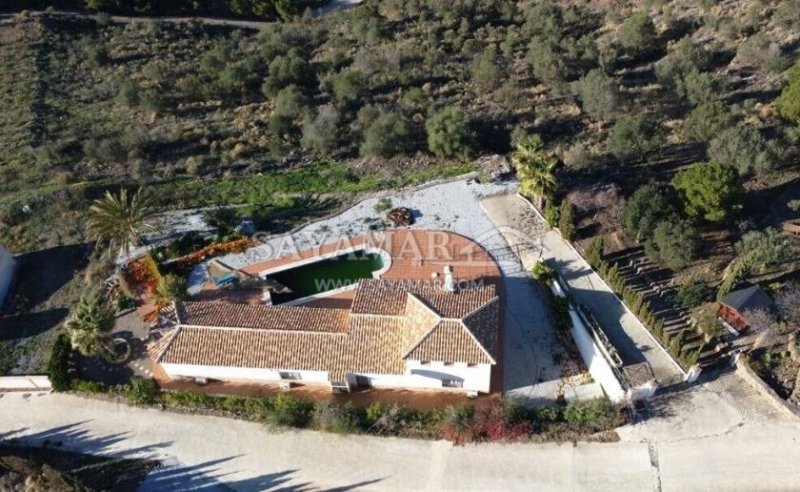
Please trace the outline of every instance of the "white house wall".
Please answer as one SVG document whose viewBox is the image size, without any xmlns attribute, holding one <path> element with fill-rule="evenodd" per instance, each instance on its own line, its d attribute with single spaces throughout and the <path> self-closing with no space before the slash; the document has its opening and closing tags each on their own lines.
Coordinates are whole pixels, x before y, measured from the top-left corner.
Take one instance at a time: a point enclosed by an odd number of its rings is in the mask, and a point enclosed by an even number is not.
<svg viewBox="0 0 800 492">
<path fill-rule="evenodd" d="M 352 386 L 356 386 L 356 376 L 369 377 L 371 386 L 377 388 L 445 389 L 452 389 L 466 391 L 477 391 L 486 393 L 490 392 L 491 378 L 491 365 L 481 364 L 472 366 L 462 363 L 458 363 L 447 365 L 441 362 L 430 362 L 423 364 L 419 361 L 408 360 L 406 364 L 406 373 L 397 375 L 385 374 L 355 373 L 348 375 L 348 383 Z M 443 386 L 443 380 L 455 380 L 461 383 L 460 387 Z"/>
<path fill-rule="evenodd" d="M 2 307 L 3 302 L 10 288 L 13 279 L 16 266 L 16 262 L 14 261 L 13 257 L 7 250 L 0 246 L 0 307 Z"/>
<path fill-rule="evenodd" d="M 247 368 L 179 364 L 162 363 L 161 366 L 169 377 L 183 377 L 225 380 L 277 382 L 281 380 L 279 372 L 295 372 L 300 374 L 301 378 L 294 381 L 306 383 L 325 383 L 329 381 L 327 372 L 321 371 L 299 371 L 288 369 L 275 370 L 271 369 Z"/>
</svg>

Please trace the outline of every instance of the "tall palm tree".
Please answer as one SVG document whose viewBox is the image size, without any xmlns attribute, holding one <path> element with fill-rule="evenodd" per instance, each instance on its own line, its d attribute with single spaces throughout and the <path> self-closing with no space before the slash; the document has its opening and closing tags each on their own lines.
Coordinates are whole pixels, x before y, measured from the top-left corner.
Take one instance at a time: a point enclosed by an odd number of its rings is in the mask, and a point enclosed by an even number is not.
<svg viewBox="0 0 800 492">
<path fill-rule="evenodd" d="M 124 188 L 117 196 L 107 191 L 105 196 L 95 201 L 89 210 L 90 214 L 87 226 L 90 238 L 100 243 L 107 244 L 109 253 L 120 252 L 127 257 L 131 247 L 141 244 L 143 234 L 155 229 L 155 212 L 152 200 L 144 195 L 141 189 L 131 196 Z"/>
<path fill-rule="evenodd" d="M 546 199 L 551 198 L 558 186 L 555 174 L 555 170 L 559 161 L 551 154 L 545 151 L 541 138 L 537 135 L 531 135 L 518 143 L 511 157 L 512 162 L 517 172 L 520 182 L 520 189 L 523 194 L 534 197 L 541 207 Z"/>
<path fill-rule="evenodd" d="M 83 355 L 92 356 L 104 351 L 113 353 L 114 343 L 110 333 L 114 323 L 113 315 L 97 293 L 92 292 L 83 295 L 65 324 L 72 347 Z"/>
</svg>

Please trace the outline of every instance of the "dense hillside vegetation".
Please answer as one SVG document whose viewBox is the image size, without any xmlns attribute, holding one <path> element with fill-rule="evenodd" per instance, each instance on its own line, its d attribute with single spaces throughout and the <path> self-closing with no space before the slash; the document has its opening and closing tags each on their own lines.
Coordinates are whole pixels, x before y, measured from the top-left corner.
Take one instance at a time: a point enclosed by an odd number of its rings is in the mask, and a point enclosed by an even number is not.
<svg viewBox="0 0 800 492">
<path fill-rule="evenodd" d="M 531 135 L 538 135 L 543 151 L 558 157 L 551 206 L 566 200 L 577 224 L 577 239 L 600 232 L 612 235 L 611 248 L 625 247 L 635 240 L 648 244 L 649 255 L 681 270 L 701 255 L 713 260 L 709 281 L 733 258 L 734 244 L 744 232 L 781 224 L 798 198 L 798 65 L 794 65 L 800 40 L 796 1 L 700 2 L 688 1 L 634 2 L 610 8 L 599 2 L 470 0 L 382 0 L 321 18 L 291 16 L 258 32 L 187 23 L 145 21 L 119 24 L 102 15 L 77 19 L 54 15 L 20 15 L 0 28 L 0 98 L 1 240 L 18 251 L 83 239 L 83 229 L 65 217 L 79 217 L 89 201 L 109 188 L 146 184 L 164 207 L 246 203 L 269 207 L 288 193 L 371 190 L 468 170 L 471 160 L 481 154 L 509 152 Z M 648 209 L 654 196 L 667 206 Z"/>
</svg>

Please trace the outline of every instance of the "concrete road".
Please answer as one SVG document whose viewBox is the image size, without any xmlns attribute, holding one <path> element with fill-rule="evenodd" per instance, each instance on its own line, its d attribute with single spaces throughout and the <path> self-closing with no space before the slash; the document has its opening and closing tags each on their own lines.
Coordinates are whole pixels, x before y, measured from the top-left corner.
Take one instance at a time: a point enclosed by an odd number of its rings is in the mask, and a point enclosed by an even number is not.
<svg viewBox="0 0 800 492">
<path fill-rule="evenodd" d="M 507 238 L 510 245 L 521 244 L 526 247 L 521 250 L 522 262 L 528 269 L 541 259 L 548 260 L 556 269 L 568 286 L 573 299 L 588 306 L 598 320 L 607 336 L 617 349 L 626 364 L 649 362 L 659 384 L 663 386 L 681 382 L 683 374 L 679 366 L 671 359 L 634 315 L 628 311 L 613 292 L 559 233 L 548 229 L 526 201 L 515 194 L 507 194 L 485 198 L 482 203 L 485 211 L 497 227 L 510 232 Z"/>
<path fill-rule="evenodd" d="M 698 386 L 664 397 L 663 406 L 654 407 L 650 420 L 620 429 L 621 442 L 610 443 L 475 445 L 455 448 L 451 443 L 359 436 L 343 436 L 305 431 L 271 431 L 263 425 L 216 417 L 185 415 L 57 394 L 29 395 L 11 393 L 0 396 L 0 435 L 4 440 L 17 439 L 19 443 L 56 445 L 64 449 L 114 456 L 159 458 L 166 464 L 149 475 L 142 490 L 248 490 L 345 490 L 571 490 L 616 491 L 795 490 L 800 480 L 800 430 L 797 423 L 780 418 L 752 419 L 717 393 L 721 389 Z M 760 415 L 762 402 L 751 401 L 747 415 Z M 742 384 L 734 375 L 726 375 L 729 386 Z"/>
</svg>

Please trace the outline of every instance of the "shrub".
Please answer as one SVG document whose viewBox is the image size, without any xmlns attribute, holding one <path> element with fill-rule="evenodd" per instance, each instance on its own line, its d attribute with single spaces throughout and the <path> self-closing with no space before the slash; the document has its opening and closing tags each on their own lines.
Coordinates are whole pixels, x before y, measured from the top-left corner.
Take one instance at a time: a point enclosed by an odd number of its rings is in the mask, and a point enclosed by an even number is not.
<svg viewBox="0 0 800 492">
<path fill-rule="evenodd" d="M 652 237 L 645 245 L 645 251 L 652 260 L 674 270 L 682 269 L 695 258 L 700 241 L 698 231 L 686 220 L 666 220 L 659 223 L 654 229 Z"/>
<path fill-rule="evenodd" d="M 497 87 L 502 76 L 502 72 L 499 63 L 499 57 L 496 49 L 487 49 L 473 60 L 470 69 L 472 79 L 479 88 L 486 91 L 492 90 Z"/>
<path fill-rule="evenodd" d="M 187 298 L 188 281 L 184 277 L 170 273 L 161 277 L 156 289 L 156 297 L 161 302 L 168 303 L 177 300 L 183 300 Z"/>
<path fill-rule="evenodd" d="M 739 180 L 737 171 L 732 166 L 718 163 L 697 163 L 677 173 L 672 180 L 672 185 L 681 197 L 686 214 L 692 218 L 702 218 L 710 222 L 719 222 L 726 219 L 733 211 L 738 209 L 743 192 L 742 186 Z"/>
<path fill-rule="evenodd" d="M 586 260 L 592 267 L 597 268 L 602 262 L 604 251 L 604 241 L 602 236 L 594 236 L 588 243 L 585 249 L 585 256 Z"/>
<path fill-rule="evenodd" d="M 534 264 L 531 271 L 533 278 L 541 282 L 546 283 L 550 282 L 556 278 L 556 272 L 546 261 L 541 260 Z"/>
<path fill-rule="evenodd" d="M 290 85 L 295 85 L 301 87 L 308 87 L 312 85 L 315 79 L 315 72 L 309 63 L 303 58 L 298 50 L 293 48 L 285 55 L 275 57 L 269 65 L 269 74 L 264 81 L 262 87 L 262 92 L 269 97 L 275 96 L 280 90 Z"/>
<path fill-rule="evenodd" d="M 339 147 L 341 122 L 341 116 L 338 110 L 332 106 L 328 105 L 321 108 L 316 116 L 307 118 L 303 128 L 303 132 L 302 142 L 304 147 L 322 153 L 330 153 Z"/>
<path fill-rule="evenodd" d="M 702 142 L 709 141 L 733 123 L 734 117 L 726 104 L 718 100 L 714 100 L 700 104 L 691 111 L 684 123 L 684 132 L 687 138 L 693 141 Z"/>
<path fill-rule="evenodd" d="M 790 256 L 787 237 L 775 228 L 768 228 L 762 231 L 750 231 L 743 235 L 741 239 L 735 244 L 735 250 L 739 258 L 746 258 L 748 266 L 757 270 L 761 270 L 778 265 Z"/>
<path fill-rule="evenodd" d="M 656 150 L 663 144 L 664 139 L 663 130 L 659 124 L 646 115 L 637 115 L 635 116 L 626 116 L 619 118 L 610 132 L 607 143 L 609 149 L 620 161 L 631 161 L 643 159 Z"/>
<path fill-rule="evenodd" d="M 343 405 L 338 405 L 328 402 L 317 406 L 314 413 L 314 427 L 323 430 L 343 434 L 358 432 L 363 428 L 366 417 L 366 413 L 364 409 L 353 405 L 352 402 L 348 402 Z"/>
<path fill-rule="evenodd" d="M 558 87 L 567 76 L 567 68 L 564 62 L 564 57 L 558 51 L 554 43 L 535 37 L 531 42 L 528 55 L 528 61 L 535 77 L 551 87 Z"/>
<path fill-rule="evenodd" d="M 776 106 L 782 117 L 795 123 L 800 123 L 800 59 L 786 72 L 788 84 L 783 89 L 776 101 Z"/>
<path fill-rule="evenodd" d="M 68 336 L 61 332 L 57 337 L 52 348 L 51 354 L 46 367 L 46 371 L 54 391 L 59 392 L 70 390 L 74 376 L 73 355 L 72 347 Z"/>
<path fill-rule="evenodd" d="M 409 153 L 413 148 L 413 141 L 410 126 L 403 118 L 392 112 L 382 112 L 367 128 L 364 134 L 364 139 L 360 148 L 361 156 L 374 156 L 389 157 Z"/>
<path fill-rule="evenodd" d="M 686 36 L 677 42 L 672 50 L 656 64 L 655 71 L 660 82 L 680 92 L 686 78 L 691 73 L 698 73 L 708 69 L 711 61 L 711 54 L 701 45 L 694 42 L 690 36 Z"/>
<path fill-rule="evenodd" d="M 146 379 L 135 375 L 125 387 L 125 394 L 129 403 L 136 405 L 144 405 L 156 403 L 160 398 L 160 390 L 153 379 Z"/>
<path fill-rule="evenodd" d="M 772 170 L 776 166 L 767 147 L 766 142 L 757 129 L 745 124 L 740 124 L 723 131 L 710 141 L 708 149 L 708 156 L 711 161 L 730 165 L 737 169 L 740 175 L 746 175 L 752 172 L 763 174 Z"/>
<path fill-rule="evenodd" d="M 670 194 L 668 190 L 654 184 L 646 184 L 637 189 L 626 203 L 621 215 L 621 220 L 624 230 L 629 234 L 635 236 L 637 240 L 645 240 L 650 238 L 658 222 L 676 214 L 674 194 Z"/>
<path fill-rule="evenodd" d="M 87 63 L 91 68 L 96 68 L 106 64 L 110 61 L 109 53 L 108 49 L 105 45 L 98 42 L 87 49 L 86 56 Z"/>
<path fill-rule="evenodd" d="M 363 74 L 357 70 L 346 70 L 331 78 L 331 90 L 335 101 L 342 106 L 349 106 L 361 99 L 367 90 L 367 83 Z"/>
<path fill-rule="evenodd" d="M 740 44 L 737 50 L 737 59 L 744 65 L 763 69 L 774 72 L 780 72 L 784 70 L 789 66 L 790 62 L 789 58 L 782 53 L 779 41 L 772 39 L 762 31 L 747 38 L 744 42 Z"/>
<path fill-rule="evenodd" d="M 72 384 L 72 390 L 78 392 L 85 393 L 96 394 L 104 392 L 107 388 L 103 383 L 95 381 L 91 381 L 79 379 L 73 379 Z"/>
<path fill-rule="evenodd" d="M 610 422 L 615 422 L 619 418 L 617 410 L 611 402 L 604 398 L 598 398 L 592 400 L 580 402 L 576 401 L 569 403 L 564 411 L 564 418 L 566 422 L 587 432 L 608 428 Z"/>
<path fill-rule="evenodd" d="M 559 213 L 558 226 L 562 236 L 565 240 L 570 241 L 574 240 L 576 229 L 576 213 L 577 211 L 575 205 L 569 201 L 565 199 L 561 204 Z"/>
<path fill-rule="evenodd" d="M 442 157 L 460 157 L 465 158 L 474 152 L 476 135 L 472 127 L 472 121 L 464 111 L 455 106 L 448 106 L 434 113 L 425 124 L 429 150 L 436 155 Z"/>
<path fill-rule="evenodd" d="M 609 76 L 603 71 L 599 69 L 594 69 L 589 72 L 571 85 L 573 91 L 581 102 L 584 111 L 593 118 L 601 120 L 610 120 L 618 114 L 620 103 L 620 96 L 616 80 Z"/>
<path fill-rule="evenodd" d="M 545 204 L 544 211 L 544 215 L 546 223 L 551 228 L 555 227 L 558 223 L 559 219 L 559 210 L 551 200 L 548 200 Z"/>
<path fill-rule="evenodd" d="M 655 26 L 647 13 L 642 11 L 633 14 L 628 17 L 619 28 L 617 32 L 617 39 L 622 46 L 630 53 L 637 55 L 652 50 L 657 38 Z"/>
<path fill-rule="evenodd" d="M 118 94 L 118 100 L 129 107 L 134 107 L 138 105 L 140 101 L 140 90 L 137 83 L 130 81 L 125 81 L 120 87 Z"/>
<path fill-rule="evenodd" d="M 676 293 L 676 299 L 680 305 L 686 308 L 692 308 L 706 302 L 710 301 L 713 296 L 713 290 L 708 284 L 701 282 L 693 281 L 681 286 Z"/>
<path fill-rule="evenodd" d="M 312 418 L 314 410 L 314 405 L 313 403 L 295 398 L 286 393 L 281 393 L 271 399 L 271 412 L 270 417 L 275 424 L 283 426 L 300 427 L 306 427 L 310 422 Z"/>
</svg>

